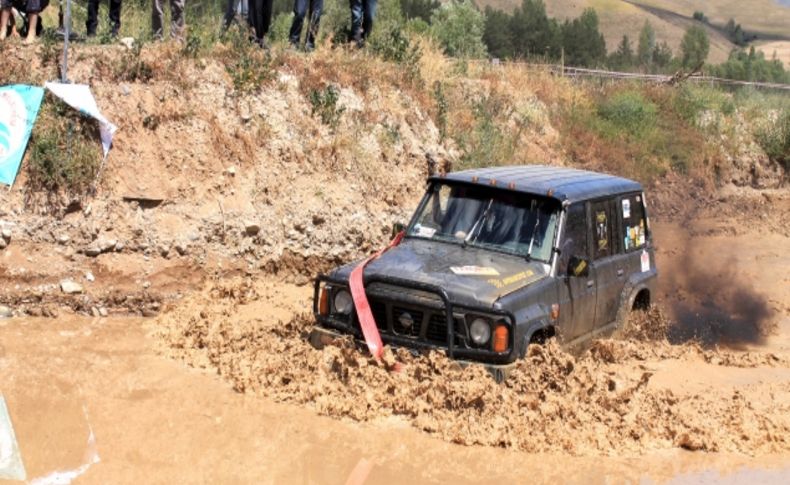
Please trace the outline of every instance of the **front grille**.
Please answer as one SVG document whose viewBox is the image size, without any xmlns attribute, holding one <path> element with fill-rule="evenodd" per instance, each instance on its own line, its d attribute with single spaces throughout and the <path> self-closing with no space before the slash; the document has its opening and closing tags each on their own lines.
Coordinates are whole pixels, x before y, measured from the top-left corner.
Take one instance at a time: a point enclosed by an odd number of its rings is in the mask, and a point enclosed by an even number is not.
<svg viewBox="0 0 790 485">
<path fill-rule="evenodd" d="M 392 311 L 393 319 L 393 328 L 394 332 L 400 335 L 412 337 L 419 337 L 422 329 L 424 312 L 417 310 L 400 307 L 393 307 Z M 410 319 L 412 323 L 408 327 L 401 322 L 402 317 L 408 316 L 412 317 Z"/>
<path fill-rule="evenodd" d="M 447 318 L 445 314 L 433 314 L 429 320 L 428 327 L 426 333 L 426 338 L 430 341 L 440 343 L 447 343 Z"/>
<path fill-rule="evenodd" d="M 387 331 L 388 329 L 387 311 L 385 303 L 378 301 L 371 301 L 370 303 L 371 311 L 375 320 L 377 327 L 382 331 Z"/>
</svg>

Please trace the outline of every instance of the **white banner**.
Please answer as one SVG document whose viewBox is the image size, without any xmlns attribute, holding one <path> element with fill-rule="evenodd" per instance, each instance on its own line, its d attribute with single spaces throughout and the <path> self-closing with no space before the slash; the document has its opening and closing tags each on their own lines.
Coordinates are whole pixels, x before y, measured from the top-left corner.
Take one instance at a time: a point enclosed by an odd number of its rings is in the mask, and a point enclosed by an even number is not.
<svg viewBox="0 0 790 485">
<path fill-rule="evenodd" d="M 50 82 L 46 82 L 45 87 L 66 103 L 81 112 L 98 120 L 100 124 L 100 133 L 104 156 L 106 158 L 112 144 L 113 135 L 117 131 L 117 127 L 108 120 L 102 115 L 92 94 L 88 85 L 80 84 L 66 84 Z"/>
</svg>

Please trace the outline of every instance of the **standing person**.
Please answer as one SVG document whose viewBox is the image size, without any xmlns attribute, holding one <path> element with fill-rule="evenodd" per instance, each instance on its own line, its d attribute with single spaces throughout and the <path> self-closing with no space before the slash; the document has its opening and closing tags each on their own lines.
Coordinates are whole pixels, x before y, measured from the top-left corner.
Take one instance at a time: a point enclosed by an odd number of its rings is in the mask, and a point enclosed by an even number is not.
<svg viewBox="0 0 790 485">
<path fill-rule="evenodd" d="M 185 0 L 169 0 L 171 13 L 170 37 L 175 39 L 184 40 L 184 35 L 185 25 L 184 16 Z M 153 0 L 152 5 L 152 27 L 153 35 L 156 40 L 162 40 L 164 36 L 163 27 L 163 18 L 164 16 L 163 5 L 166 0 Z"/>
<path fill-rule="evenodd" d="M 323 0 L 294 0 L 294 16 L 289 36 L 290 43 L 296 48 L 299 47 L 304 19 L 309 7 L 309 21 L 307 35 L 305 42 L 305 51 L 312 51 L 315 46 L 315 39 L 318 32 L 320 19 L 323 8 Z"/>
<path fill-rule="evenodd" d="M 111 33 L 112 37 L 117 37 L 119 33 L 121 22 L 121 10 L 122 0 L 108 0 L 108 16 L 111 27 Z M 98 13 L 100 0 L 88 0 L 86 28 L 88 38 L 95 36 L 98 24 Z M 58 19 L 62 28 L 62 16 Z"/>
<path fill-rule="evenodd" d="M 12 8 L 25 12 L 27 19 L 27 28 L 26 37 L 24 43 L 29 44 L 34 42 L 40 28 L 40 13 L 49 5 L 49 0 L 0 0 L 0 24 L 2 28 L 0 32 L 0 40 L 5 40 L 9 27 L 9 22 L 11 22 L 10 26 L 13 32 L 14 26 L 13 21 Z"/>
<path fill-rule="evenodd" d="M 227 30 L 235 19 L 237 12 L 243 17 L 246 18 L 248 14 L 247 0 L 227 0 L 226 8 L 223 20 L 223 29 Z"/>
<path fill-rule="evenodd" d="M 351 33 L 352 37 L 351 40 L 357 43 L 358 47 L 362 47 L 365 41 L 371 33 L 373 27 L 373 23 L 377 5 L 377 0 L 350 0 L 351 18 L 352 22 Z"/>
<path fill-rule="evenodd" d="M 248 5 L 248 22 L 254 32 L 254 41 L 258 43 L 261 47 L 265 47 L 264 37 L 268 32 L 271 21 L 273 6 L 273 0 L 249 0 Z"/>
</svg>

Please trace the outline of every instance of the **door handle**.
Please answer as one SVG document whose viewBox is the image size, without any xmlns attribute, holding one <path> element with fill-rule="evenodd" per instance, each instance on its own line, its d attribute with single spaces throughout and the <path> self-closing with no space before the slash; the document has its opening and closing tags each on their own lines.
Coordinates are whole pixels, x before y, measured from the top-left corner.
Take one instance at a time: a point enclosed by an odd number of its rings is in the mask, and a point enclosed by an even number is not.
<svg viewBox="0 0 790 485">
<path fill-rule="evenodd" d="M 593 286 L 594 282 L 593 280 L 589 280 L 586 282 L 586 286 L 589 288 L 591 288 Z"/>
<path fill-rule="evenodd" d="M 623 276 L 624 272 L 623 269 L 619 269 L 618 268 L 617 273 L 618 278 L 619 276 Z"/>
</svg>

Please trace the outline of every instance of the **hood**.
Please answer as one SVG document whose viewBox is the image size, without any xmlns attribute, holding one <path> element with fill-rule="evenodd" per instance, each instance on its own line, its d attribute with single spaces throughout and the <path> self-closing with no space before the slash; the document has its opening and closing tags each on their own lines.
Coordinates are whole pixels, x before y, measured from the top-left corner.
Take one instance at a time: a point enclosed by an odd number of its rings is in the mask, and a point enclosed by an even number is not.
<svg viewBox="0 0 790 485">
<path fill-rule="evenodd" d="M 375 276 L 388 276 L 438 286 L 444 289 L 454 304 L 490 307 L 502 296 L 534 283 L 546 277 L 549 271 L 549 266 L 543 262 L 533 261 L 529 262 L 524 258 L 473 247 L 435 241 L 429 241 L 418 239 L 405 239 L 400 245 L 391 249 L 369 264 L 365 270 L 365 279 Z M 347 281 L 351 272 L 359 261 L 340 267 L 331 276 Z"/>
</svg>

